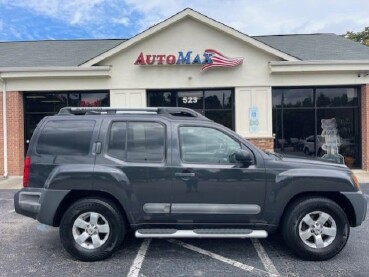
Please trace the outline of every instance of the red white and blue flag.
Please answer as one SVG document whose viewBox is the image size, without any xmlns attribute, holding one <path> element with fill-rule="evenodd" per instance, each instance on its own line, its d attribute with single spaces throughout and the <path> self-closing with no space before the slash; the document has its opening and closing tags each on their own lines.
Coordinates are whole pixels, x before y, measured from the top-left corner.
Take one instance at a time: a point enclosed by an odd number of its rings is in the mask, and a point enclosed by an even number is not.
<svg viewBox="0 0 369 277">
<path fill-rule="evenodd" d="M 213 49 L 206 49 L 205 52 L 206 53 L 210 55 L 212 62 L 213 63 L 206 64 L 202 66 L 201 70 L 203 71 L 211 67 L 232 67 L 237 66 L 243 63 L 243 58 L 230 58 L 225 56 L 219 52 Z"/>
</svg>

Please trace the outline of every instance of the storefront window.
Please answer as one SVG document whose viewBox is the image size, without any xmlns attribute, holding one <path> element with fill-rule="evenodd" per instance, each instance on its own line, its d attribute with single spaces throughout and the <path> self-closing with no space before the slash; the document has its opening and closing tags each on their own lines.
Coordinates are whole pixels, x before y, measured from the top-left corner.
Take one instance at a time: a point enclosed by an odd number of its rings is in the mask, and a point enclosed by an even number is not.
<svg viewBox="0 0 369 277">
<path fill-rule="evenodd" d="M 275 143 L 275 150 L 284 154 L 308 157 L 320 157 L 337 162 L 344 162 L 350 167 L 359 167 L 361 164 L 361 147 L 360 132 L 358 88 L 354 87 L 328 87 L 322 88 L 279 88 L 273 89 L 273 132 L 276 136 Z"/>
<path fill-rule="evenodd" d="M 108 107 L 110 106 L 109 91 L 75 91 L 71 92 L 34 92 L 30 93 L 26 92 L 24 94 L 25 120 L 25 149 L 27 150 L 29 141 L 37 125 L 43 117 L 57 114 L 61 108 L 69 106 L 72 107 L 90 107 L 99 106 Z"/>
<path fill-rule="evenodd" d="M 151 90 L 147 92 L 148 107 L 154 107 L 173 106 L 184 107 L 193 109 L 209 118 L 210 119 L 231 129 L 234 129 L 234 112 L 233 105 L 234 94 L 232 89 L 216 89 L 212 90 L 210 89 L 202 90 L 187 90 L 167 91 Z"/>
</svg>

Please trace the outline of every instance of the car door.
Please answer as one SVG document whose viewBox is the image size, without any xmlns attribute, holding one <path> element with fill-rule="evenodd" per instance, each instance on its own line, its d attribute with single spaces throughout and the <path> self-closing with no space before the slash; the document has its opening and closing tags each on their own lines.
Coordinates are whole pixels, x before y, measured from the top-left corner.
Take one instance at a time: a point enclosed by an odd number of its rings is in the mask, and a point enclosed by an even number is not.
<svg viewBox="0 0 369 277">
<path fill-rule="evenodd" d="M 129 218 L 134 224 L 138 224 L 158 222 L 168 222 L 170 214 L 171 181 L 172 176 L 166 167 L 170 161 L 171 152 L 167 142 L 170 136 L 170 125 L 164 120 L 140 120 L 120 119 L 118 118 L 113 120 L 107 119 L 103 122 L 101 134 L 99 141 L 105 141 L 101 154 L 97 156 L 95 170 L 98 179 L 94 183 L 95 189 L 105 189 L 124 203 L 124 207 Z"/>
<path fill-rule="evenodd" d="M 177 150 L 177 155 L 173 155 L 172 161 L 174 178 L 172 192 L 172 201 L 171 212 L 178 223 L 248 223 L 257 222 L 263 209 L 266 187 L 264 163 L 257 163 L 255 159 L 252 165 L 242 166 L 231 158 L 233 153 L 238 149 L 250 150 L 229 131 L 220 127 L 200 125 L 178 124 L 173 130 L 172 136 L 177 138 L 173 141 L 173 148 Z"/>
</svg>

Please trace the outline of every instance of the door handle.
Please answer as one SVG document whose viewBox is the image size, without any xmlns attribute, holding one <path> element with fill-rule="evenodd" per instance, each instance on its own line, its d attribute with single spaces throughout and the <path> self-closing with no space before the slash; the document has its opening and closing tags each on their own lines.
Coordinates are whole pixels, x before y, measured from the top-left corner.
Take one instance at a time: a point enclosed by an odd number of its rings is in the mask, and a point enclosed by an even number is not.
<svg viewBox="0 0 369 277">
<path fill-rule="evenodd" d="M 175 176 L 178 177 L 183 177 L 187 178 L 190 177 L 194 177 L 195 175 L 195 173 L 175 173 Z"/>
</svg>

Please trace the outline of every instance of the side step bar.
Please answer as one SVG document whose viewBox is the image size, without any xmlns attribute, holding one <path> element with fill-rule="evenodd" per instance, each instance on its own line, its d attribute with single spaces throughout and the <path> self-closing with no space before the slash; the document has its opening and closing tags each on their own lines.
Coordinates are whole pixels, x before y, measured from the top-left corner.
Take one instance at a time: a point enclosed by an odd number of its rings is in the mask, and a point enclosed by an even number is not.
<svg viewBox="0 0 369 277">
<path fill-rule="evenodd" d="M 269 234 L 264 230 L 237 229 L 201 229 L 187 230 L 165 229 L 140 229 L 135 232 L 135 236 L 138 238 L 266 238 Z"/>
</svg>

